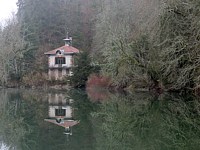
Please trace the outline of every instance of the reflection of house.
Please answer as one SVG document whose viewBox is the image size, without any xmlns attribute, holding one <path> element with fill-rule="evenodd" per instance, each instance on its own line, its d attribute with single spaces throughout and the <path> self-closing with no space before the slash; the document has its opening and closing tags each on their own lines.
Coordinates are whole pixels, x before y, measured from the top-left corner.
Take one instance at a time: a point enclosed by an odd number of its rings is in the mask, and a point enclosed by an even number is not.
<svg viewBox="0 0 200 150">
<path fill-rule="evenodd" d="M 49 122 L 54 124 L 65 128 L 65 130 L 64 134 L 71 135 L 72 135 L 72 131 L 71 127 L 75 126 L 75 125 L 79 124 L 79 121 L 75 120 L 60 120 L 60 122 L 56 121 L 58 120 L 50 119 L 45 119 L 45 121 Z"/>
<path fill-rule="evenodd" d="M 71 46 L 72 40 L 72 38 L 69 38 L 68 35 L 66 39 L 64 39 L 65 43 L 65 45 L 63 46 L 47 52 L 46 51 L 45 55 L 48 55 L 49 68 L 48 73 L 50 79 L 60 80 L 64 78 L 63 77 L 68 75 L 68 76 L 72 75 L 72 73 L 71 69 L 74 65 L 74 55 L 77 53 L 79 53 L 79 50 Z"/>
<path fill-rule="evenodd" d="M 52 118 L 57 118 L 55 117 L 60 118 L 68 118 L 68 119 L 72 118 L 73 112 L 73 111 L 71 106 L 49 106 L 49 117 Z"/>
<path fill-rule="evenodd" d="M 80 122 L 78 121 L 73 119 L 74 117 L 74 112 L 73 114 L 74 109 L 69 105 L 73 103 L 73 100 L 68 98 L 67 100 L 63 94 L 50 94 L 48 95 L 49 109 L 49 114 L 48 112 L 49 117 L 46 119 L 44 120 L 46 121 L 54 124 L 65 128 L 65 130 L 64 134 L 72 135 L 72 132 L 71 127 L 76 125 Z"/>
<path fill-rule="evenodd" d="M 54 94 L 48 94 L 48 101 L 50 105 L 57 105 L 55 106 L 60 105 L 68 105 L 72 103 L 73 101 L 73 100 L 69 98 L 65 95 L 61 94 L 56 94 L 58 93 Z"/>
</svg>

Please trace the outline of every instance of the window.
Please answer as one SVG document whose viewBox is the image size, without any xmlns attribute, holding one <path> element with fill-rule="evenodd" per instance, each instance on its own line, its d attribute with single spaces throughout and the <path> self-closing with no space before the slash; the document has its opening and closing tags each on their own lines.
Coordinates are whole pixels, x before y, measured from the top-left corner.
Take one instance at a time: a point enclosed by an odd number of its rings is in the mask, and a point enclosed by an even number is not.
<svg viewBox="0 0 200 150">
<path fill-rule="evenodd" d="M 56 53 L 56 55 L 60 55 L 64 53 L 64 50 L 57 50 Z"/>
<path fill-rule="evenodd" d="M 66 114 L 66 113 L 65 109 L 59 108 L 61 109 L 55 109 L 55 116 L 65 116 Z"/>
<path fill-rule="evenodd" d="M 56 52 L 57 56 L 59 54 L 60 56 L 61 52 L 60 49 L 59 51 L 58 49 Z"/>
<path fill-rule="evenodd" d="M 55 64 L 66 64 L 66 62 L 65 57 L 56 57 L 55 60 Z"/>
</svg>

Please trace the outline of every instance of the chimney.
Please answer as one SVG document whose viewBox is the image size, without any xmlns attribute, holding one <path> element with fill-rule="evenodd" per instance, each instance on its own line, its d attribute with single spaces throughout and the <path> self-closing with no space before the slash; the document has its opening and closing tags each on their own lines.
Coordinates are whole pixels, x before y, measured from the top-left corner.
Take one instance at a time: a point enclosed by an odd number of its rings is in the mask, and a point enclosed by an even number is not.
<svg viewBox="0 0 200 150">
<path fill-rule="evenodd" d="M 72 46 L 72 37 L 70 37 L 69 38 L 68 33 L 67 31 L 67 35 L 65 39 L 62 39 L 65 41 L 65 45 L 68 46 Z"/>
</svg>

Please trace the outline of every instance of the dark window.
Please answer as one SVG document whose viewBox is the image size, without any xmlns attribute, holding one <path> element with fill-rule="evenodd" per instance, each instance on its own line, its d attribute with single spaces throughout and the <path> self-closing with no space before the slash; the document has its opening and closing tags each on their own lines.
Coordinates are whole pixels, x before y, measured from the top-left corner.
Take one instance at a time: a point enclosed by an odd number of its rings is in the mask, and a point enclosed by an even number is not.
<svg viewBox="0 0 200 150">
<path fill-rule="evenodd" d="M 66 62 L 65 61 L 65 57 L 56 57 L 55 60 L 55 64 L 65 64 Z"/>
<path fill-rule="evenodd" d="M 66 113 L 65 109 L 55 109 L 55 116 L 65 116 L 66 114 Z"/>
</svg>

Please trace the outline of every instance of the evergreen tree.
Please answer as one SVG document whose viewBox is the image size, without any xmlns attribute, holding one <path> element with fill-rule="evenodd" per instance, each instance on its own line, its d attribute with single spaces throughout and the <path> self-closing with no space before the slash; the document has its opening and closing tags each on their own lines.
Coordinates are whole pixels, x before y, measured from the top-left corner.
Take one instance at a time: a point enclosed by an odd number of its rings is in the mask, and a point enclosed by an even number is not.
<svg viewBox="0 0 200 150">
<path fill-rule="evenodd" d="M 98 69 L 95 67 L 91 65 L 91 59 L 88 52 L 82 52 L 82 54 L 81 52 L 77 58 L 77 66 L 73 68 L 73 75 L 69 78 L 70 82 L 70 83 L 72 86 L 80 88 L 85 87 L 86 83 L 86 81 L 87 81 L 90 74 L 94 72 L 98 72 Z"/>
</svg>

